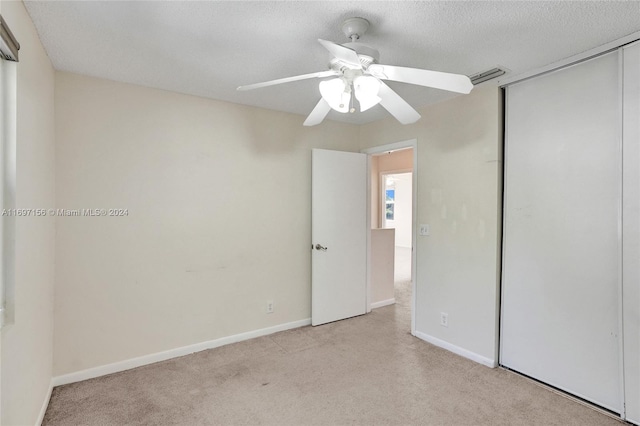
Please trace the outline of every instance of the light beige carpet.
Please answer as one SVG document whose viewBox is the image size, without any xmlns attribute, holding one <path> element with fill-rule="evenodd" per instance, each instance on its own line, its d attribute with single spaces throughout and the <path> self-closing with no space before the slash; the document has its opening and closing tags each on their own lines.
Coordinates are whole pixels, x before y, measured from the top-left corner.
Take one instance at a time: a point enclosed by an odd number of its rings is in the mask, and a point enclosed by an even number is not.
<svg viewBox="0 0 640 426">
<path fill-rule="evenodd" d="M 112 375 L 55 388 L 44 421 L 45 425 L 369 425 L 620 425 L 618 421 L 554 393 L 508 371 L 484 367 L 410 336 L 409 280 L 397 284 L 397 305 L 380 308 L 367 315 L 317 327 L 306 327 L 194 354 Z"/>
</svg>

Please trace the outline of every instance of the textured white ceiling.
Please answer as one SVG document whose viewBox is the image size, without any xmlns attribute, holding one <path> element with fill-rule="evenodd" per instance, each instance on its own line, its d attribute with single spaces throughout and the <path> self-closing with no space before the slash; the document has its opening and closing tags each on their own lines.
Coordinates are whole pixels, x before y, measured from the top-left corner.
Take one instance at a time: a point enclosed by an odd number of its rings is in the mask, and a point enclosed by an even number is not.
<svg viewBox="0 0 640 426">
<path fill-rule="evenodd" d="M 549 64 L 640 30 L 640 2 L 493 1 L 331 1 L 256 1 L 157 2 L 51 1 L 25 1 L 43 43 L 56 69 L 243 104 L 307 115 L 319 100 L 318 80 L 302 81 L 239 93 L 234 88 L 241 85 L 327 69 L 329 54 L 316 40 L 321 38 L 341 43 L 348 41 L 341 31 L 341 23 L 346 18 L 358 16 L 368 19 L 373 25 L 361 41 L 379 49 L 382 63 L 471 75 L 499 65 L 516 74 Z M 390 86 L 416 108 L 450 97 L 448 92 L 391 82 Z M 332 111 L 328 118 L 363 124 L 388 115 L 379 105 L 366 113 L 340 114 Z"/>
</svg>

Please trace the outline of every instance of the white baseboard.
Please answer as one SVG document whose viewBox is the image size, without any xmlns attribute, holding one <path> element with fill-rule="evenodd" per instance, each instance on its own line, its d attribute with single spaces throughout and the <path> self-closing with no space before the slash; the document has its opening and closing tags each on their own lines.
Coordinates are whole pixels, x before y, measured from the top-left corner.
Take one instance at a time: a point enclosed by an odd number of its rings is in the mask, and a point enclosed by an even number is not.
<svg viewBox="0 0 640 426">
<path fill-rule="evenodd" d="M 58 376 L 54 377 L 52 381 L 54 387 L 90 379 L 166 360 L 191 354 L 197 352 L 222 346 L 291 329 L 309 325 L 311 324 L 311 318 L 296 321 L 238 334 L 169 350 L 142 356 L 118 362 Z"/>
<path fill-rule="evenodd" d="M 495 360 L 479 355 L 475 353 L 442 340 L 418 331 L 416 331 L 415 336 L 429 343 L 447 350 L 461 356 L 491 368 L 496 368 L 498 365 Z"/>
<path fill-rule="evenodd" d="M 48 407 L 52 393 L 53 387 L 54 387 L 53 383 L 53 379 L 52 379 L 49 385 L 49 387 L 37 420 L 35 426 L 40 426 L 42 423 Z"/>
<path fill-rule="evenodd" d="M 384 300 L 377 302 L 371 303 L 370 308 L 373 309 L 379 308 L 381 307 L 390 305 L 395 304 L 395 298 L 391 298 L 391 299 Z"/>
</svg>

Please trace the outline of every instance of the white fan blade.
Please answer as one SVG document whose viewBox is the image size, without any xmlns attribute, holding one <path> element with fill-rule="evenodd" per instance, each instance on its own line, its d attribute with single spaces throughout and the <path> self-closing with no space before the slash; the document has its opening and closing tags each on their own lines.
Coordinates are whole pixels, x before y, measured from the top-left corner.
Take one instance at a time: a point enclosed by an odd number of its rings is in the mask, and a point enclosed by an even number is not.
<svg viewBox="0 0 640 426">
<path fill-rule="evenodd" d="M 402 124 L 410 124 L 415 122 L 421 118 L 420 114 L 395 92 L 383 82 L 379 82 L 381 83 L 378 95 L 381 99 L 380 104 Z"/>
<path fill-rule="evenodd" d="M 387 65 L 373 64 L 368 67 L 369 73 L 377 78 L 407 83 L 429 87 L 450 91 L 467 94 L 474 88 L 468 76 L 427 70 Z"/>
<path fill-rule="evenodd" d="M 242 91 L 250 90 L 269 86 L 291 82 L 301 80 L 313 78 L 320 78 L 338 75 L 339 73 L 333 70 L 327 70 L 329 71 L 324 71 L 290 77 L 273 80 L 264 82 L 241 86 L 238 87 L 237 90 Z"/>
<path fill-rule="evenodd" d="M 317 39 L 332 55 L 338 59 L 343 61 L 359 69 L 363 68 L 357 54 L 354 50 L 332 42 L 321 39 Z"/>
<path fill-rule="evenodd" d="M 329 112 L 331 108 L 327 102 L 323 98 L 322 97 L 318 103 L 309 115 L 303 124 L 305 126 L 313 126 L 321 123 Z"/>
</svg>

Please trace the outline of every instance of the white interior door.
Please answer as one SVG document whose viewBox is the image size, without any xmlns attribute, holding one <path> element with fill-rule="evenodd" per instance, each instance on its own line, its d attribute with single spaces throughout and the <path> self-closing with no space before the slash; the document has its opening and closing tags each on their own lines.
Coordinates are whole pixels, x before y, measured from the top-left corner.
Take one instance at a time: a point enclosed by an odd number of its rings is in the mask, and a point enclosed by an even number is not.
<svg viewBox="0 0 640 426">
<path fill-rule="evenodd" d="M 367 158 L 365 154 L 314 149 L 312 155 L 312 325 L 318 325 L 364 314 L 366 310 L 367 214 Z"/>
<path fill-rule="evenodd" d="M 619 62 L 618 53 L 614 52 L 580 64 L 510 86 L 507 92 L 503 274 L 502 297 L 501 364 L 617 412 L 622 411 L 620 364 L 620 328 L 619 324 L 621 248 L 620 234 L 621 172 Z"/>
</svg>

